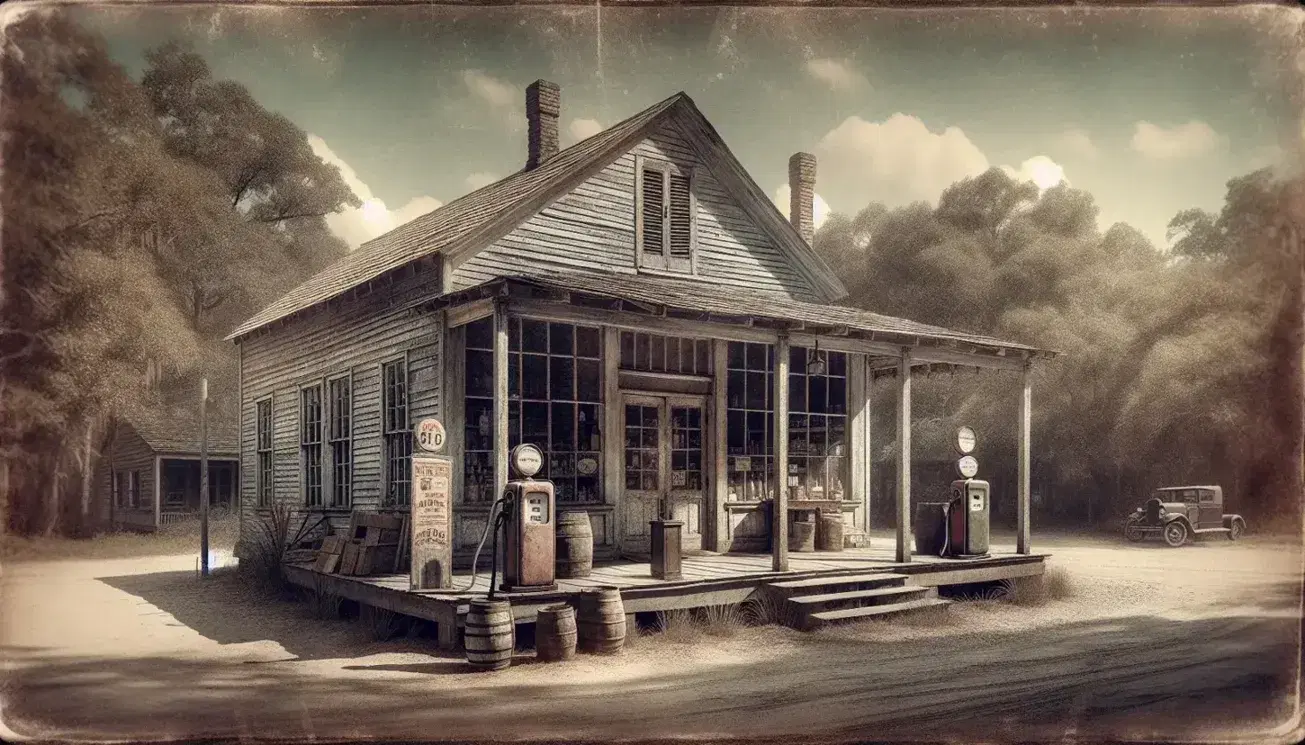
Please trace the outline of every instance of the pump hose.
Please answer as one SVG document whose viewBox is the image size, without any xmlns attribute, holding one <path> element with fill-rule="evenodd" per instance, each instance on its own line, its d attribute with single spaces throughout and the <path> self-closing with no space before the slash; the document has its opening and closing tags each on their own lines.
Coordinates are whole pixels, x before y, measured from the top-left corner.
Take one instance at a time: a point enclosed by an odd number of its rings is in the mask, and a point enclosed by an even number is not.
<svg viewBox="0 0 1305 745">
<path fill-rule="evenodd" d="M 943 505 L 944 529 L 944 539 L 942 547 L 939 554 L 940 557 L 946 557 L 949 548 L 950 532 L 950 516 L 952 505 L 951 501 Z"/>
<path fill-rule="evenodd" d="M 470 580 L 466 586 L 454 588 L 455 592 L 466 592 L 472 589 L 476 581 L 476 574 L 478 559 L 483 547 L 491 532 L 495 527 L 496 517 L 503 501 L 508 497 L 504 496 L 494 503 L 491 508 L 484 531 L 477 547 L 473 555 Z"/>
</svg>

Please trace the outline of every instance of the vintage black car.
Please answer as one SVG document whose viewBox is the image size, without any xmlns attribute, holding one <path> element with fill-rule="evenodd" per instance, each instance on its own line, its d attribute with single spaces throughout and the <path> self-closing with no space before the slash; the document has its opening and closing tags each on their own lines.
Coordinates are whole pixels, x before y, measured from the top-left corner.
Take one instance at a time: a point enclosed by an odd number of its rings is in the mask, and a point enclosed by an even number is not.
<svg viewBox="0 0 1305 745">
<path fill-rule="evenodd" d="M 1240 515 L 1223 513 L 1223 494 L 1220 486 L 1190 486 L 1168 487 L 1155 490 L 1146 504 L 1127 518 L 1124 528 L 1125 537 L 1130 541 L 1137 542 L 1156 535 L 1161 536 L 1168 545 L 1177 547 L 1196 537 L 1217 534 L 1225 535 L 1231 540 L 1238 540 L 1246 531 L 1245 521 Z"/>
</svg>

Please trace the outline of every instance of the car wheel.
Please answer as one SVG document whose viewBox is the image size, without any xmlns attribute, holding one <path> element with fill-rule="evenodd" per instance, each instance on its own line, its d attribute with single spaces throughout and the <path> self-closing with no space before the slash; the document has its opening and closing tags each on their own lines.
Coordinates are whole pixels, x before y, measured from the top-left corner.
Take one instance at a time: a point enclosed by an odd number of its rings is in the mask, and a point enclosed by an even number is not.
<svg viewBox="0 0 1305 745">
<path fill-rule="evenodd" d="M 1174 520 L 1166 525 L 1163 532 L 1164 539 L 1167 544 L 1172 547 L 1178 547 L 1183 545 L 1187 540 L 1189 532 L 1185 524 L 1178 520 Z"/>
<path fill-rule="evenodd" d="M 1229 539 L 1233 541 L 1239 540 L 1243 536 L 1245 529 L 1244 523 L 1239 520 L 1234 520 L 1230 528 L 1228 535 Z"/>
<path fill-rule="evenodd" d="M 1125 538 L 1131 542 L 1141 542 L 1145 536 L 1140 527 L 1138 518 L 1134 518 L 1129 519 L 1126 523 L 1124 531 Z"/>
</svg>

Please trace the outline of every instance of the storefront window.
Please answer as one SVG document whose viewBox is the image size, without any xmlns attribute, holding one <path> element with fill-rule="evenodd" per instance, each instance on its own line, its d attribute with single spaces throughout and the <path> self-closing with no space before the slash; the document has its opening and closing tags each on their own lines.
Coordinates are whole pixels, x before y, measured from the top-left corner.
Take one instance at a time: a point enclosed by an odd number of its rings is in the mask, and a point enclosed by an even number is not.
<svg viewBox="0 0 1305 745">
<path fill-rule="evenodd" d="M 790 351 L 789 397 L 789 484 L 791 497 L 797 499 L 851 499 L 851 492 L 844 487 L 847 483 L 847 355 L 840 352 L 817 351 L 793 346 Z"/>
<path fill-rule="evenodd" d="M 788 485 L 791 499 L 851 499 L 847 474 L 847 354 L 794 347 L 790 349 L 789 388 L 789 446 Z M 774 354 L 773 345 L 733 342 L 728 345 L 727 391 L 728 468 L 728 498 L 732 501 L 755 501 L 773 497 L 775 482 L 773 459 L 773 390 Z"/>
<path fill-rule="evenodd" d="M 509 444 L 513 447 L 523 442 L 538 446 L 545 455 L 545 465 L 538 477 L 554 482 L 558 504 L 601 504 L 602 409 L 602 334 L 598 327 L 513 318 L 509 324 Z M 493 497 L 493 320 L 483 319 L 466 326 L 466 370 L 464 496 L 467 502 L 490 502 Z"/>
<path fill-rule="evenodd" d="M 732 501 L 758 501 L 771 497 L 774 488 L 773 437 L 774 417 L 770 399 L 773 386 L 773 346 L 764 344 L 732 342 L 728 345 L 727 368 L 727 441 L 728 499 Z"/>
</svg>

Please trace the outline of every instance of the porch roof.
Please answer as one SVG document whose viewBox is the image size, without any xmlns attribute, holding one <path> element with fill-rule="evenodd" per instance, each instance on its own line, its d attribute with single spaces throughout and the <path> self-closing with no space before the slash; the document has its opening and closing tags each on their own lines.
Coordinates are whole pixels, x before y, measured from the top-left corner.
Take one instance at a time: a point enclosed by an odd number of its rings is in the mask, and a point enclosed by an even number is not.
<svg viewBox="0 0 1305 745">
<path fill-rule="evenodd" d="M 911 348 L 912 358 L 922 364 L 1016 367 L 1031 359 L 1053 359 L 1058 353 L 982 335 L 943 328 L 844 306 L 814 304 L 753 290 L 653 276 L 594 272 L 590 273 L 542 273 L 503 277 L 442 296 L 430 302 L 433 307 L 450 307 L 493 297 L 549 300 L 581 307 L 641 314 L 647 316 L 714 323 L 853 340 L 856 347 L 872 355 L 901 358 L 903 348 Z"/>
</svg>

